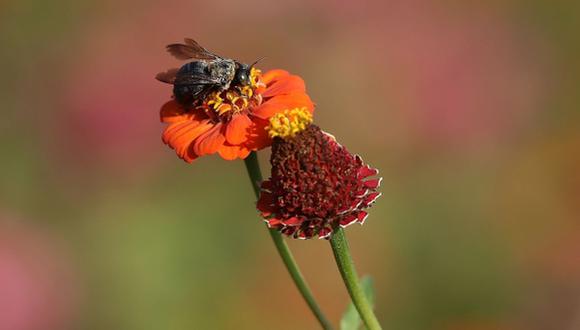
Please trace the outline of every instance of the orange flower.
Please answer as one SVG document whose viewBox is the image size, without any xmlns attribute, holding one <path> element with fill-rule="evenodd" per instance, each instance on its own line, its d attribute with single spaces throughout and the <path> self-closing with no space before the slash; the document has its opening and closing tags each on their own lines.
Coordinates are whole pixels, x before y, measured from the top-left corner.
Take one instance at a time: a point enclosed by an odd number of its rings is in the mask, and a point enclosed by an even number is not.
<svg viewBox="0 0 580 330">
<path fill-rule="evenodd" d="M 174 149 L 179 157 L 190 163 L 195 159 L 201 156 L 217 153 L 224 159 L 230 160 L 246 158 L 251 151 L 262 149 L 271 145 L 272 141 L 266 130 L 270 117 L 289 109 L 305 107 L 311 114 L 314 109 L 314 105 L 305 91 L 305 85 L 302 79 L 283 70 L 271 70 L 262 75 L 260 71 L 253 68 L 251 74 L 251 85 L 241 88 L 234 88 L 221 92 L 214 92 L 207 97 L 200 106 L 190 109 L 186 109 L 176 101 L 172 100 L 164 104 L 161 109 L 161 121 L 169 124 L 165 129 L 162 139 L 167 144 Z"/>
</svg>

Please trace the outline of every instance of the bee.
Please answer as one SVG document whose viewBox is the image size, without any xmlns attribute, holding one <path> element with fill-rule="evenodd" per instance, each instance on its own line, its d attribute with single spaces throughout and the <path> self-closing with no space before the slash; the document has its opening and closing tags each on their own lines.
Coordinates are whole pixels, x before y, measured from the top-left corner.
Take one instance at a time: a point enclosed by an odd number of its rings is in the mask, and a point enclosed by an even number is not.
<svg viewBox="0 0 580 330">
<path fill-rule="evenodd" d="M 176 58 L 182 60 L 194 59 L 185 64 L 178 69 L 174 68 L 156 75 L 157 80 L 173 85 L 173 93 L 176 100 L 181 104 L 185 106 L 192 107 L 199 105 L 211 92 L 219 92 L 227 90 L 233 87 L 240 88 L 251 84 L 250 77 L 251 68 L 259 61 L 254 62 L 252 65 L 245 64 L 232 59 L 224 58 L 209 51 L 200 45 L 195 40 L 188 38 L 184 38 L 184 44 L 171 44 L 166 47 L 167 51 Z"/>
</svg>

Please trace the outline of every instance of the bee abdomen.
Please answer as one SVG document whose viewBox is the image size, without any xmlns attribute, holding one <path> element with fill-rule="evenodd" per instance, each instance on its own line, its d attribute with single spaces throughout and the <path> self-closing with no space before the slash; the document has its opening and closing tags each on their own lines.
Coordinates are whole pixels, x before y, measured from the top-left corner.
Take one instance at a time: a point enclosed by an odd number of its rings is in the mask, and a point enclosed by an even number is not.
<svg viewBox="0 0 580 330">
<path fill-rule="evenodd" d="M 183 75 L 194 74 L 203 75 L 208 73 L 208 69 L 207 71 L 208 66 L 206 62 L 198 61 L 194 61 L 185 64 L 180 68 L 177 74 L 178 75 Z"/>
</svg>

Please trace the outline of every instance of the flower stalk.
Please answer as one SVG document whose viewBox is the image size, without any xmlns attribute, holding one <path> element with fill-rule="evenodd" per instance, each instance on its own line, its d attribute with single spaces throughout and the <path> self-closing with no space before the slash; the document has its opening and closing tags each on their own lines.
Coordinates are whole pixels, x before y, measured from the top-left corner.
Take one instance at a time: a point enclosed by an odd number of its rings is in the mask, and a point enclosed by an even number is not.
<svg viewBox="0 0 580 330">
<path fill-rule="evenodd" d="M 288 271 L 296 286 L 312 312 L 319 322 L 323 329 L 328 330 L 332 330 L 333 328 L 331 324 L 325 316 L 316 301 L 297 264 L 292 254 L 279 231 L 270 227 L 269 232 L 279 254 Z M 260 192 L 260 185 L 263 180 L 258 161 L 256 152 L 251 152 L 248 157 L 244 160 L 249 177 L 256 196 L 258 199 Z"/>
<path fill-rule="evenodd" d="M 344 282 L 352 301 L 368 330 L 382 330 L 381 326 L 373 312 L 370 302 L 368 301 L 360 284 L 359 279 L 350 252 L 347 240 L 343 229 L 339 227 L 332 233 L 330 242 L 337 265 Z"/>
</svg>

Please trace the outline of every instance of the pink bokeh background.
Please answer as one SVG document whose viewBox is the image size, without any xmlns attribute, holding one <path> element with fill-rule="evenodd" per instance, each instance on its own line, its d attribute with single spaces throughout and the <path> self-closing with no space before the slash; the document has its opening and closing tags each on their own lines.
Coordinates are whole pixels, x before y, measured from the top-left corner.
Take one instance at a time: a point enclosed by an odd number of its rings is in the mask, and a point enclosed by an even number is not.
<svg viewBox="0 0 580 330">
<path fill-rule="evenodd" d="M 263 55 L 262 69 L 284 68 L 303 77 L 316 106 L 315 121 L 383 173 L 383 193 L 364 227 L 349 228 L 348 234 L 360 274 L 371 274 L 375 280 L 377 314 L 387 329 L 575 329 L 580 327 L 580 232 L 578 227 L 580 187 L 578 92 L 578 6 L 571 3 L 493 1 L 481 4 L 446 1 L 273 1 L 139 2 L 132 0 L 46 3 L 28 0 L 0 3 L 0 39 L 7 51 L 0 54 L 0 65 L 7 78 L 0 85 L 0 102 L 4 118 L 0 123 L 0 279 L 0 330 L 135 329 L 316 329 L 316 323 L 289 280 L 256 213 L 243 164 L 208 156 L 188 166 L 161 142 L 160 106 L 169 98 L 172 90 L 154 79 L 156 73 L 182 64 L 164 52 L 165 45 L 191 36 L 216 53 L 250 63 Z M 348 300 L 325 241 L 289 242 L 324 309 L 336 325 Z M 260 156 L 264 173 L 268 173 L 267 151 Z"/>
</svg>

